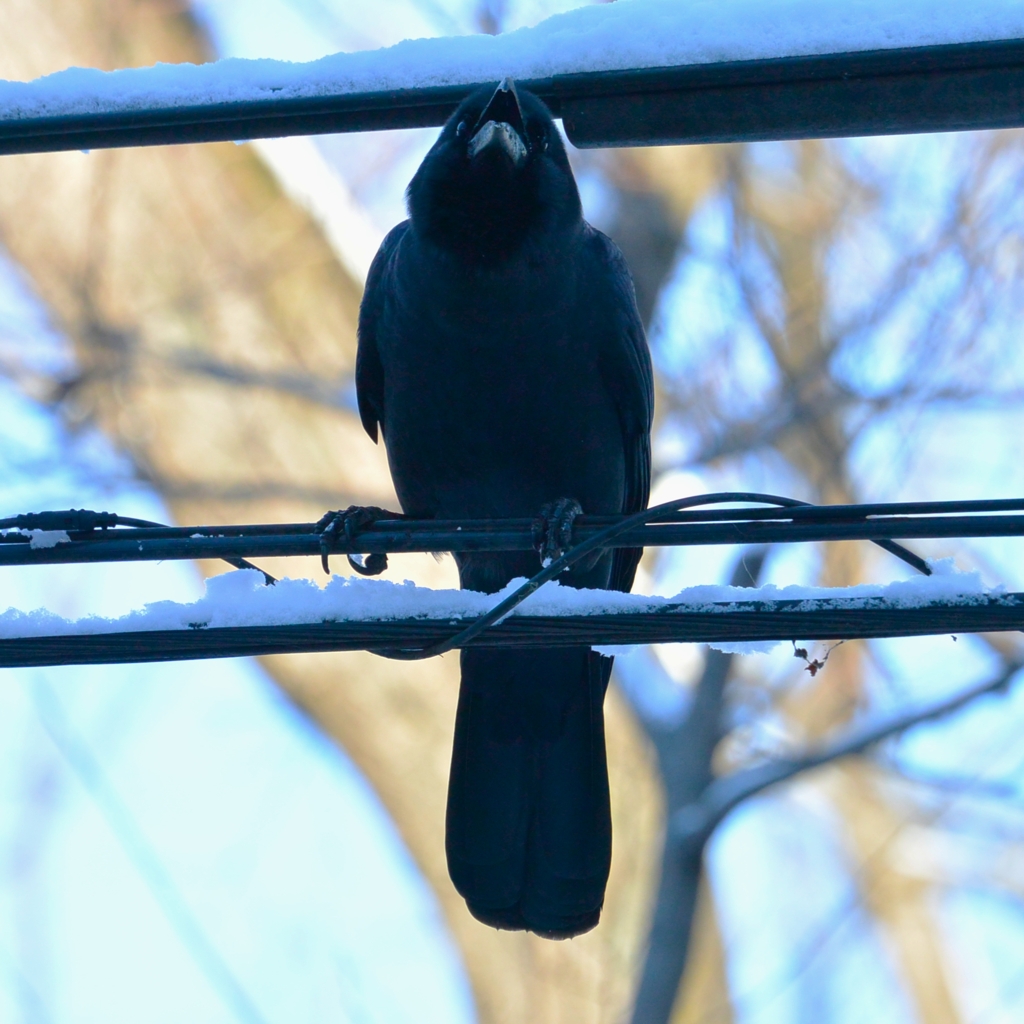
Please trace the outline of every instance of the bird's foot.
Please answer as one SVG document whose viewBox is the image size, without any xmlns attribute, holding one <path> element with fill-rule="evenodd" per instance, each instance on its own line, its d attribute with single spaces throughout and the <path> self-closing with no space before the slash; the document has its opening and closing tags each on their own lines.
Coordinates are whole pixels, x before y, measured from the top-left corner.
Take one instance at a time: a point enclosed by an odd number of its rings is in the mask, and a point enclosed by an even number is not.
<svg viewBox="0 0 1024 1024">
<path fill-rule="evenodd" d="M 572 528 L 575 518 L 583 512 L 578 500 L 568 498 L 561 498 L 555 501 L 544 505 L 532 525 L 533 543 L 539 555 L 543 568 L 562 556 L 572 545 Z"/>
<path fill-rule="evenodd" d="M 400 514 L 373 506 L 361 506 L 353 505 L 344 510 L 327 512 L 314 527 L 320 534 L 320 546 L 322 565 L 325 572 L 330 573 L 329 555 L 335 541 L 342 534 L 351 545 L 360 530 L 380 520 L 405 518 Z M 370 576 L 380 575 L 387 569 L 388 561 L 386 553 L 373 553 L 363 556 L 363 562 L 358 562 L 353 554 L 346 554 L 349 564 L 359 575 Z"/>
</svg>

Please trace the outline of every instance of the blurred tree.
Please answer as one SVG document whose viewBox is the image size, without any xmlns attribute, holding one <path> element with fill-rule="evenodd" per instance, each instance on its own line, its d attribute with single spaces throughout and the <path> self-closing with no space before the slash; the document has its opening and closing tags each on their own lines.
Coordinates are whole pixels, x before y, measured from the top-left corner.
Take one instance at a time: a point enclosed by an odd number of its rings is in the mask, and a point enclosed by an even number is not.
<svg viewBox="0 0 1024 1024">
<path fill-rule="evenodd" d="M 721 309 L 701 311 L 716 332 L 680 341 L 678 320 L 659 331 L 662 436 L 686 447 L 682 459 L 662 456 L 661 468 L 765 464 L 770 475 L 814 502 L 862 501 L 856 458 L 862 436 L 895 419 L 906 421 L 937 405 L 1011 405 L 1019 401 L 1020 385 L 1009 370 L 1019 265 L 992 259 L 993 253 L 1015 251 L 1021 223 L 1016 191 L 1021 172 L 1019 136 L 1008 133 L 957 140 L 944 171 L 948 193 L 919 221 L 893 207 L 913 198 L 882 177 L 855 144 L 810 141 L 776 146 L 724 147 L 716 151 L 722 174 L 703 193 L 704 215 L 712 210 L 717 232 L 714 257 L 684 249 L 678 278 L 698 278 L 693 266 L 707 259 L 714 281 L 698 280 L 720 295 Z M 900 841 L 910 819 L 906 802 L 895 804 L 881 772 L 863 759 L 849 758 L 806 782 L 826 798 L 844 827 L 860 901 L 885 935 L 919 1020 L 943 1024 L 961 1019 L 934 910 L 934 887 L 895 868 L 885 852 Z M 731 1019 L 726 983 L 708 988 L 703 950 L 719 948 L 712 912 L 702 912 L 690 937 L 706 831 L 687 842 L 666 845 L 650 944 L 633 1019 L 638 1024 Z M 717 773 L 729 768 L 736 782 L 765 756 L 730 757 L 730 726 L 722 711 L 722 689 L 730 669 L 730 657 L 710 652 L 686 718 L 667 732 L 655 719 L 647 723 L 660 755 L 670 814 L 698 807 Z M 794 752 L 826 742 L 871 704 L 864 645 L 846 644 L 832 653 L 826 669 L 799 685 L 773 686 L 768 711 Z M 832 544 L 822 550 L 818 579 L 828 586 L 847 586 L 866 579 L 871 555 L 864 545 Z M 662 174 L 661 220 L 672 210 L 694 211 L 692 177 Z M 1006 682 L 1022 662 L 1018 643 L 989 637 L 1004 663 L 994 682 Z M 691 948 L 693 960 L 683 992 L 677 991 Z M 668 167 L 676 151 L 665 149 L 657 160 Z M 624 157 L 634 164 L 650 158 L 639 152 Z M 766 685 L 747 679 L 748 696 Z M 885 376 L 871 371 L 885 358 Z"/>
<path fill-rule="evenodd" d="M 1022 391 L 1006 360 L 1021 273 L 1020 139 L 1002 132 L 925 151 L 930 178 L 909 159 L 900 183 L 857 142 L 631 151 L 588 157 L 613 194 L 608 229 L 627 252 L 659 367 L 659 470 L 750 468 L 813 501 L 853 501 L 863 494 L 863 450 L 884 424 L 910 425 L 929 408 L 1016 404 Z M 97 422 L 163 494 L 181 522 L 304 520 L 350 501 L 393 503 L 384 460 L 362 435 L 351 409 L 350 387 L 358 290 L 309 219 L 289 203 L 248 147 L 209 146 L 9 158 L 0 163 L 0 236 L 75 345 L 78 366 L 67 378 L 45 379 L 10 360 L 1 369 L 50 398 L 72 422 Z M 689 713 L 671 725 L 642 714 L 647 740 L 617 690 L 610 693 L 607 721 L 617 844 L 605 920 L 593 934 L 563 945 L 486 930 L 470 919 L 448 883 L 443 854 L 443 809 L 456 683 L 454 659 L 409 667 L 358 655 L 266 659 L 272 676 L 351 754 L 377 789 L 438 896 L 466 960 L 482 1021 L 617 1021 L 627 1013 L 638 981 L 637 1023 L 732 1021 L 734 1015 L 712 886 L 702 876 L 703 848 L 714 819 L 683 843 L 663 822 L 705 812 L 723 775 L 757 793 L 766 751 L 737 726 L 737 706 L 785 736 L 779 780 L 811 766 L 797 755 L 822 744 L 836 762 L 803 781 L 842 829 L 845 866 L 859 905 L 882 933 L 914 1013 L 928 1023 L 960 1020 L 959 994 L 933 914 L 935 881 L 898 860 L 908 836 L 933 853 L 946 839 L 926 807 L 935 787 L 898 785 L 899 769 L 852 750 L 841 739 L 855 716 L 872 711 L 870 650 L 850 643 L 834 650 L 825 671 L 780 682 L 737 671 L 731 656 L 709 652 L 694 677 Z M 182 4 L 142 0 L 0 0 L 19 37 L 0 41 L 0 75 L 27 79 L 74 63 L 104 67 L 204 58 L 205 45 Z M 873 569 L 868 548 L 847 543 L 822 549 L 818 579 L 832 586 L 859 582 Z M 450 565 L 396 560 L 396 571 L 433 584 L 455 580 Z M 473 8 L 480 29 L 499 32 L 511 5 L 483 0 Z M 1014 641 L 991 639 L 1003 663 L 994 680 L 1005 684 L 1022 657 Z M 899 467 L 871 493 L 899 487 Z M 659 834 L 667 835 L 655 899 Z M 642 976 L 640 966 L 653 903 L 653 926 Z M 739 570 L 756 578 L 758 555 Z M 700 297 L 701 318 L 687 320 Z"/>
<path fill-rule="evenodd" d="M 180 522 L 308 521 L 353 501 L 395 506 L 383 453 L 363 435 L 350 398 L 359 285 L 347 275 L 312 220 L 289 201 L 249 147 L 226 145 L 9 157 L 0 164 L 0 238 L 74 345 L 78 364 L 67 378 L 45 380 L 24 366 L 6 366 L 58 406 L 71 423 L 96 423 L 130 456 L 139 475 L 160 490 Z M 628 1004 L 645 925 L 660 813 L 654 763 L 626 705 L 614 693 L 608 700 L 607 729 L 616 833 L 619 837 L 602 928 L 572 943 L 551 943 L 527 935 L 495 932 L 472 920 L 448 880 L 443 850 L 444 808 L 458 672 L 454 656 L 412 666 L 357 654 L 264 659 L 271 676 L 355 759 L 381 797 L 438 898 L 467 965 L 481 1021 L 614 1021 Z M 208 58 L 209 50 L 183 4 L 144 0 L 2 0 L 4 21 L 19 28 L 0 42 L 0 76 L 26 80 L 73 64 L 106 68 Z M 393 575 L 454 586 L 454 568 L 425 558 L 394 559 Z"/>
</svg>

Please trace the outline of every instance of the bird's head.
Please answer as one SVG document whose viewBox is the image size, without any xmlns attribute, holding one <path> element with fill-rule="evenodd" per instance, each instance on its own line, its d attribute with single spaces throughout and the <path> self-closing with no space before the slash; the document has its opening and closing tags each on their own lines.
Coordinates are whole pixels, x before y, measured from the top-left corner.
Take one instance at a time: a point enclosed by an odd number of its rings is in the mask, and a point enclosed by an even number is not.
<svg viewBox="0 0 1024 1024">
<path fill-rule="evenodd" d="M 504 79 L 497 88 L 485 87 L 470 95 L 452 115 L 410 183 L 407 194 L 413 229 L 436 245 L 478 262 L 495 263 L 515 254 L 531 238 L 541 245 L 555 233 L 574 230 L 583 222 L 579 196 L 562 139 L 546 106 L 529 92 L 517 90 L 512 79 Z"/>
</svg>

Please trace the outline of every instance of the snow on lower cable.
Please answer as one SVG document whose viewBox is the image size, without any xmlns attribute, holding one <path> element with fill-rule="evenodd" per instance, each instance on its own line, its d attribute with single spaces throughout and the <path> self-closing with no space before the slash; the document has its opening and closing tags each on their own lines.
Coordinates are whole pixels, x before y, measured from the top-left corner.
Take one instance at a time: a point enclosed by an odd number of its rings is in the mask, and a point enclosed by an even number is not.
<svg viewBox="0 0 1024 1024">
<path fill-rule="evenodd" d="M 525 79 L 583 72 L 657 67 L 1016 38 L 1024 38 L 1024 5 L 1017 0 L 973 0 L 972 4 L 914 0 L 770 0 L 620 0 L 616 3 L 587 6 L 548 18 L 536 26 L 504 34 L 408 40 L 385 49 L 335 54 L 310 63 L 228 59 L 199 66 L 159 64 L 153 67 L 105 72 L 74 67 L 28 83 L 0 82 L 0 119 L 22 118 L 318 96 L 495 81 L 507 75 Z"/>
<path fill-rule="evenodd" d="M 0 639 L 138 631 L 303 624 L 331 621 L 381 621 L 416 618 L 451 621 L 482 615 L 525 581 L 514 580 L 497 594 L 423 588 L 413 584 L 334 576 L 323 589 L 308 579 L 284 579 L 269 587 L 257 570 L 237 570 L 207 580 L 205 597 L 191 603 L 154 602 L 119 618 L 87 617 L 70 621 L 42 608 L 27 612 L 11 608 L 0 615 Z M 932 564 L 935 574 L 882 585 L 830 588 L 800 586 L 745 588 L 712 585 L 691 587 L 672 597 L 655 597 L 596 590 L 576 590 L 550 581 L 511 614 L 539 616 L 583 615 L 649 612 L 682 605 L 681 610 L 727 611 L 738 603 L 842 599 L 847 608 L 883 600 L 887 606 L 898 608 L 921 607 L 932 603 L 981 601 L 1004 591 L 985 588 L 978 573 L 957 573 L 950 559 Z"/>
<path fill-rule="evenodd" d="M 5 536 L 12 534 L 30 537 L 30 549 L 39 549 L 52 548 L 62 543 L 70 543 L 70 535 L 64 530 L 47 531 L 36 529 L 32 530 L 12 529 L 0 532 L 0 535 Z"/>
</svg>

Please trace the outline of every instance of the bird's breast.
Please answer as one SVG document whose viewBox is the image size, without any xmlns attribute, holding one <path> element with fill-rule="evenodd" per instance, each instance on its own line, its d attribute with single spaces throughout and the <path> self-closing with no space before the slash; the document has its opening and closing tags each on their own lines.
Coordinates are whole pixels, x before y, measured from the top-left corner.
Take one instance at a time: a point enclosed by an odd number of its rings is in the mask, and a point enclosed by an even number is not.
<svg viewBox="0 0 1024 1024">
<path fill-rule="evenodd" d="M 621 432 L 613 402 L 602 380 L 594 343 L 595 327 L 579 300 L 571 267 L 493 276 L 488 280 L 446 280 L 438 273 L 428 286 L 396 290 L 397 299 L 385 313 L 378 338 L 385 379 L 385 437 L 394 480 L 404 507 L 418 514 L 448 516 L 533 515 L 544 502 L 563 496 L 574 497 L 589 511 L 619 511 L 624 473 Z"/>
</svg>

